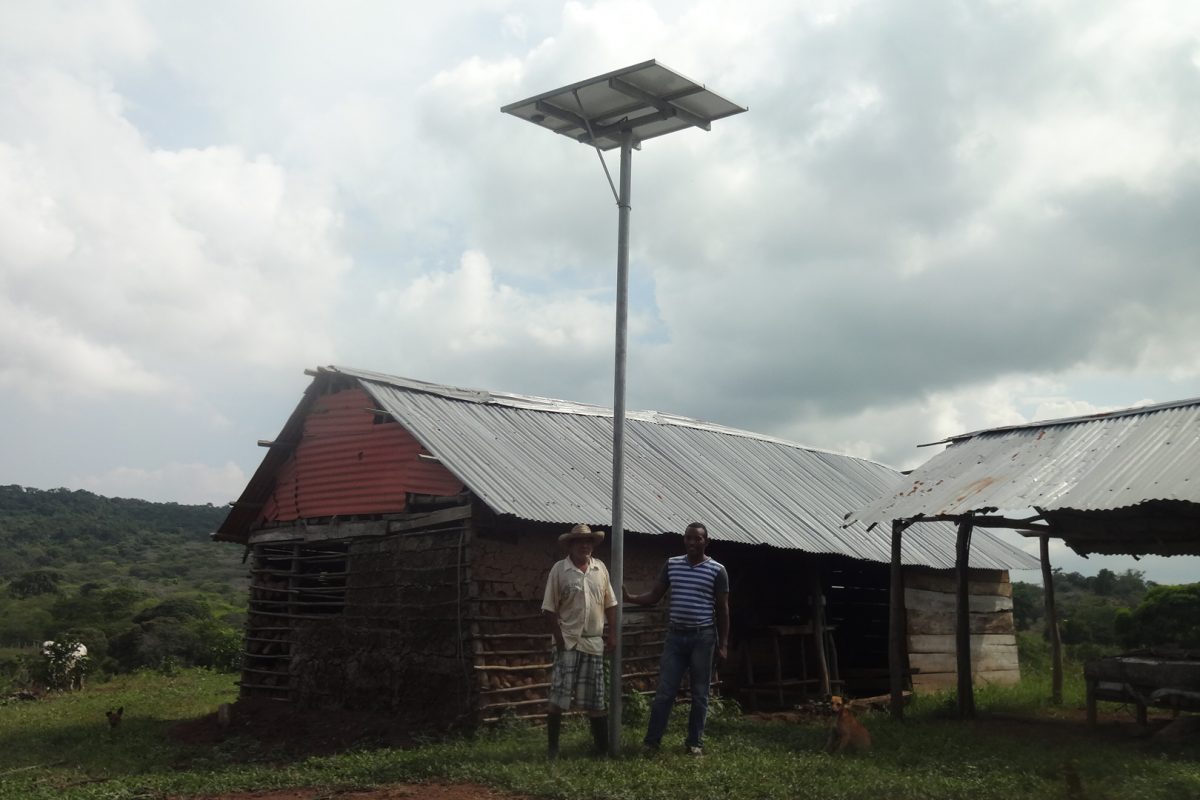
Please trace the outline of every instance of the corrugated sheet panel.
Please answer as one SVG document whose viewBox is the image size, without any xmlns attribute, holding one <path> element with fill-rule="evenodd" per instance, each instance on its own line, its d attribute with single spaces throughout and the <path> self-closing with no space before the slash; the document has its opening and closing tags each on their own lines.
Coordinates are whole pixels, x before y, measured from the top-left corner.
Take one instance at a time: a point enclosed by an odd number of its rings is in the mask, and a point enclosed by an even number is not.
<svg viewBox="0 0 1200 800">
<path fill-rule="evenodd" d="M 876 463 L 674 416 L 645 412 L 630 415 L 626 427 L 625 529 L 641 533 L 680 532 L 693 520 L 705 521 L 713 538 L 888 562 L 890 558 L 890 531 L 839 527 L 845 511 L 894 488 L 901 478 L 894 470 Z M 378 405 L 398 420 L 494 511 L 540 522 L 611 526 L 611 467 L 612 421 L 610 410 L 543 399 L 458 390 L 339 368 L 339 373 L 358 377 Z M 914 526 L 904 540 L 904 563 L 950 569 L 954 564 L 954 531 L 944 523 Z M 971 566 L 996 569 L 1036 568 L 1037 560 L 989 535 L 976 535 Z"/>
<path fill-rule="evenodd" d="M 364 390 L 354 389 L 320 396 L 304 419 L 302 436 L 291 457 L 278 468 L 273 491 L 269 494 L 258 522 L 341 515 L 385 513 L 404 511 L 407 492 L 441 495 L 457 494 L 463 485 L 441 465 L 417 458 L 423 448 L 399 423 L 384 420 L 369 411 L 377 405 Z"/>
<path fill-rule="evenodd" d="M 950 515 L 990 508 L 1019 513 L 1031 509 L 1093 511 L 1122 509 L 1151 501 L 1181 501 L 1200 504 L 1200 401 L 1187 405 L 1169 404 L 1140 413 L 1132 412 L 1094 420 L 1047 423 L 990 433 L 986 431 L 957 441 L 909 475 L 901 485 L 871 503 L 861 506 L 849 519 L 876 522 L 919 516 Z"/>
</svg>

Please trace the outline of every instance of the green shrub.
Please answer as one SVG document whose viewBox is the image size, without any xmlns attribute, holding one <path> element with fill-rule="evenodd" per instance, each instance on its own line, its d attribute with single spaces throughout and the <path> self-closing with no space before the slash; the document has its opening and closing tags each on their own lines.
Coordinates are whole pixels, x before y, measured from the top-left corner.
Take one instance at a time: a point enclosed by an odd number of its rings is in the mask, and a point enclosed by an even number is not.
<svg viewBox="0 0 1200 800">
<path fill-rule="evenodd" d="M 653 696 L 634 691 L 622 695 L 622 725 L 640 725 L 645 723 L 649 717 L 650 699 Z"/>
</svg>

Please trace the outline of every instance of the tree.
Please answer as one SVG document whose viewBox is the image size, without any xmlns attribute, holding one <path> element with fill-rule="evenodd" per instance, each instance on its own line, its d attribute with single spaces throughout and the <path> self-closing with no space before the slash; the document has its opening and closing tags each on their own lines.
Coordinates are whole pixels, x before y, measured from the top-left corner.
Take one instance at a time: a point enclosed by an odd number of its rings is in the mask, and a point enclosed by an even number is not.
<svg viewBox="0 0 1200 800">
<path fill-rule="evenodd" d="M 1117 584 L 1117 579 L 1114 572 L 1103 567 L 1091 581 L 1091 588 L 1098 595 L 1107 597 L 1114 594 Z"/>
<path fill-rule="evenodd" d="M 1200 582 L 1177 586 L 1154 586 L 1148 591 L 1144 600 L 1132 613 L 1132 623 L 1126 628 L 1126 634 L 1134 644 L 1152 647 L 1177 647 L 1187 649 L 1200 649 Z"/>
<path fill-rule="evenodd" d="M 1044 617 L 1044 594 L 1043 587 L 1033 584 L 1022 582 L 1013 582 L 1013 609 L 1015 626 L 1019 630 L 1032 630 Z"/>
<path fill-rule="evenodd" d="M 15 579 L 9 584 L 8 591 L 12 597 L 21 599 L 46 594 L 58 594 L 61 577 L 59 573 L 48 570 L 34 570 L 23 574 Z"/>
</svg>

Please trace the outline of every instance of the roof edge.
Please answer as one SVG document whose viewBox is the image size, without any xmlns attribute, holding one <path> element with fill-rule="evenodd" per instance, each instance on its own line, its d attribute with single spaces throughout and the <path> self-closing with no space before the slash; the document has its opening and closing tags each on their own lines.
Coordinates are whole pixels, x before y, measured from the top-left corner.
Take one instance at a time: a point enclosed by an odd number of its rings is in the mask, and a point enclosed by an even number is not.
<svg viewBox="0 0 1200 800">
<path fill-rule="evenodd" d="M 317 368 L 318 373 L 335 374 L 390 386 L 398 389 L 425 393 L 459 401 L 495 405 L 540 412 L 572 414 L 582 416 L 613 417 L 612 408 L 599 405 L 539 396 L 449 386 L 360 369 L 331 365 Z M 897 472 L 895 467 L 875 460 L 808 445 L 793 441 L 689 417 L 654 410 L 634 411 L 626 410 L 626 419 L 654 424 L 684 427 L 790 447 L 806 451 L 851 459 L 872 464 Z"/>
<path fill-rule="evenodd" d="M 1080 424 L 1151 413 L 1190 406 L 1200 405 L 1200 397 L 1139 406 L 1133 406 L 1095 414 L 1044 420 L 986 429 L 981 429 L 965 433 L 953 435 L 937 441 L 921 444 L 917 447 L 925 447 L 958 442 L 978 436 L 1004 433 L 1019 430 L 1044 428 Z"/>
</svg>

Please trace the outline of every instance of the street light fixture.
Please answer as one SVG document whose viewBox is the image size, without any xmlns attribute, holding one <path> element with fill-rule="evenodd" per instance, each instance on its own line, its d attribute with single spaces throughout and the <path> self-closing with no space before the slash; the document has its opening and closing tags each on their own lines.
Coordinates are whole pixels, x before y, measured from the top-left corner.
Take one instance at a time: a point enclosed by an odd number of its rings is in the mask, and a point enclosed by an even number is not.
<svg viewBox="0 0 1200 800">
<path fill-rule="evenodd" d="M 613 424 L 612 539 L 611 576 L 618 594 L 623 584 L 623 512 L 625 400 L 627 336 L 628 255 L 632 150 L 646 140 L 694 126 L 708 131 L 713 121 L 748 110 L 727 100 L 657 62 L 650 60 L 506 105 L 501 110 L 596 149 L 618 207 L 618 243 Z M 619 753 L 620 741 L 623 613 L 620 602 L 616 610 L 616 647 L 611 675 L 609 744 L 612 755 Z M 614 186 L 601 152 L 620 147 L 619 189 Z"/>
</svg>

